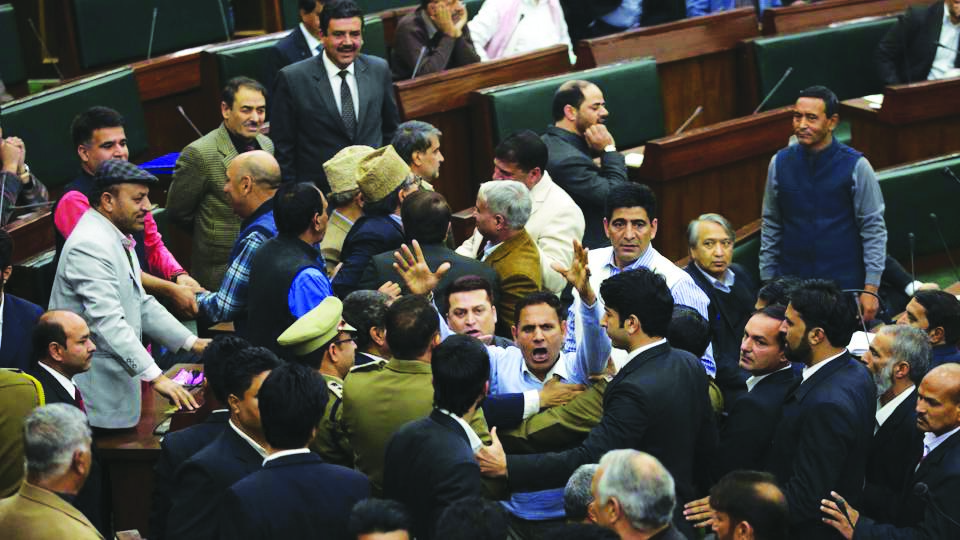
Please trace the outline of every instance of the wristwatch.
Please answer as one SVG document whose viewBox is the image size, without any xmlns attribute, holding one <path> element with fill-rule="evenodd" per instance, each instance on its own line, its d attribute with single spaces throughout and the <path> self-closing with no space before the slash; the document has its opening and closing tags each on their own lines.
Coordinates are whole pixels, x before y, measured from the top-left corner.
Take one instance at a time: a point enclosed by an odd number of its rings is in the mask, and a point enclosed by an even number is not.
<svg viewBox="0 0 960 540">
<path fill-rule="evenodd" d="M 604 147 L 604 152 L 616 152 L 617 150 L 616 146 L 613 144 L 611 144 Z"/>
</svg>

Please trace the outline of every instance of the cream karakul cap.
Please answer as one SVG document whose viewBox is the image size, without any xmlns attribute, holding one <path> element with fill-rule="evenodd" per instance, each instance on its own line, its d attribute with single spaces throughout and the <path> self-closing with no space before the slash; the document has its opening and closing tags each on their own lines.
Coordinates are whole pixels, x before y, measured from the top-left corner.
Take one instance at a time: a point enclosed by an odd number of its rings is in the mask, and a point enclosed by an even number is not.
<svg viewBox="0 0 960 540">
<path fill-rule="evenodd" d="M 400 157 L 392 146 L 388 145 L 369 154 L 360 161 L 358 177 L 359 188 L 368 202 L 376 202 L 385 198 L 402 184 L 410 174 L 410 169 L 406 162 Z"/>
<path fill-rule="evenodd" d="M 362 159 L 376 150 L 372 147 L 361 145 L 352 145 L 342 149 L 332 158 L 323 164 L 323 168 L 330 186 L 332 193 L 340 193 L 350 191 L 358 188 L 359 165 Z"/>
</svg>

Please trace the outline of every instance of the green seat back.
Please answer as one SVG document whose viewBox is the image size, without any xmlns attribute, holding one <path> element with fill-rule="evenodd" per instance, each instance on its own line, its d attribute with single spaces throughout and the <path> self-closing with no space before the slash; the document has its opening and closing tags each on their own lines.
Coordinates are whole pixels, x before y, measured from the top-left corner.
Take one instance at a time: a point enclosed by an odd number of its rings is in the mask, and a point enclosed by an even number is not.
<svg viewBox="0 0 960 540">
<path fill-rule="evenodd" d="M 30 166 L 40 180 L 51 188 L 59 187 L 72 180 L 78 174 L 79 162 L 70 131 L 71 122 L 77 114 L 94 105 L 106 105 L 119 111 L 125 119 L 125 127 L 131 159 L 147 149 L 147 141 L 144 115 L 136 82 L 132 71 L 128 66 L 106 72 L 17 100 L 2 107 L 4 135 L 15 135 L 24 140 L 27 149 Z"/>
<path fill-rule="evenodd" d="M 906 265 L 909 265 L 909 233 L 913 232 L 915 236 L 915 253 L 917 257 L 926 255 L 943 253 L 943 248 L 930 213 L 937 213 L 940 228 L 947 244 L 952 248 L 960 247 L 960 228 L 956 210 L 956 194 L 960 192 L 960 185 L 943 173 L 944 167 L 949 167 L 960 176 L 960 155 L 950 158 L 930 160 L 915 165 L 888 169 L 877 174 L 885 202 L 885 220 L 888 233 L 887 250 L 889 254 Z"/>
<path fill-rule="evenodd" d="M 768 95 L 789 66 L 794 70 L 765 106 L 765 110 L 793 104 L 802 89 L 815 85 L 822 85 L 831 89 L 842 100 L 872 94 L 881 93 L 884 85 L 876 73 L 872 59 L 878 43 L 896 19 L 887 18 L 857 23 L 845 24 L 832 28 L 825 28 L 794 34 L 757 39 L 752 42 L 756 60 L 759 100 Z"/>
<path fill-rule="evenodd" d="M 300 23 L 299 10 L 299 4 L 298 0 L 282 0 L 281 5 L 281 13 L 283 28 L 286 29 L 291 29 L 295 27 Z"/>
<path fill-rule="evenodd" d="M 760 284 L 759 265 L 760 235 L 756 234 L 755 236 L 743 242 L 738 242 L 734 249 L 733 258 L 733 262 L 740 264 L 749 272 L 755 284 Z"/>
<path fill-rule="evenodd" d="M 9 86 L 24 82 L 27 78 L 21 50 L 13 6 L 9 4 L 0 5 L 0 55 L 0 76 L 5 84 Z"/>
<path fill-rule="evenodd" d="M 362 53 L 377 56 L 384 59 L 388 58 L 387 46 L 385 38 L 383 21 L 379 15 L 367 15 L 365 18 Z"/>
<path fill-rule="evenodd" d="M 489 102 L 494 145 L 511 133 L 523 129 L 531 129 L 541 132 L 548 124 L 552 124 L 551 105 L 555 91 L 565 81 L 576 79 L 588 80 L 598 85 L 602 91 L 610 114 L 607 125 L 614 136 L 620 148 L 634 147 L 664 135 L 664 124 L 660 85 L 655 59 L 648 57 L 621 63 L 613 64 L 578 72 L 488 89 L 479 91 Z"/>
<path fill-rule="evenodd" d="M 274 74 L 267 74 L 269 63 L 267 59 L 271 48 L 280 39 L 271 39 L 237 46 L 225 45 L 208 49 L 203 52 L 215 55 L 219 76 L 220 86 L 222 86 L 230 79 L 237 76 L 246 76 L 265 83 L 273 79 Z"/>
<path fill-rule="evenodd" d="M 145 58 L 148 51 L 154 7 L 158 7 L 152 52 L 153 57 L 195 46 L 228 40 L 224 27 L 223 16 L 228 16 L 229 0 L 129 0 L 125 1 L 107 0 L 73 0 L 80 61 L 83 68 L 91 68 Z"/>
</svg>

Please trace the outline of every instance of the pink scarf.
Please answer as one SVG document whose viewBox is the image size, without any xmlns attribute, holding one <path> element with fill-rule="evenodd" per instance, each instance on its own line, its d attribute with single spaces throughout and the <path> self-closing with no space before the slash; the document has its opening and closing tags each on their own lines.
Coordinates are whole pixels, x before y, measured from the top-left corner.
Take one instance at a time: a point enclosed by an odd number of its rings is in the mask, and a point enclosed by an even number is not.
<svg viewBox="0 0 960 540">
<path fill-rule="evenodd" d="M 487 54 L 492 60 L 500 57 L 514 33 L 520 21 L 518 14 L 522 0 L 506 0 L 506 8 L 503 12 L 500 22 L 499 29 L 492 37 L 486 48 Z M 560 28 L 563 14 L 558 0 L 545 0 L 550 9 L 556 30 Z"/>
</svg>

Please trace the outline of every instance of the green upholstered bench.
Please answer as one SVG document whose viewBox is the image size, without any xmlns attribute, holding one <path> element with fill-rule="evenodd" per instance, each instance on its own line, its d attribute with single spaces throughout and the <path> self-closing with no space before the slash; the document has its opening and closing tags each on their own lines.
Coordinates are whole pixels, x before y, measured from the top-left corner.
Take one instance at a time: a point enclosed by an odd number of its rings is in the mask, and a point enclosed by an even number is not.
<svg viewBox="0 0 960 540">
<path fill-rule="evenodd" d="M 73 119 L 77 114 L 94 105 L 105 105 L 115 109 L 124 116 L 131 159 L 147 149 L 147 141 L 144 116 L 137 85 L 132 71 L 128 66 L 105 72 L 14 101 L 2 107 L 4 135 L 15 135 L 23 139 L 27 147 L 30 166 L 40 180 L 50 188 L 59 188 L 74 178 L 79 170 L 77 153 L 72 141 L 70 126 Z"/>
<path fill-rule="evenodd" d="M 151 55 L 155 56 L 200 45 L 219 42 L 227 40 L 223 17 L 229 7 L 229 0 L 130 0 L 126 1 L 106 0 L 73 0 L 78 50 L 81 66 L 86 69 L 145 58 L 148 51 L 154 7 L 159 7 L 158 11 Z"/>
<path fill-rule="evenodd" d="M 201 52 L 201 77 L 204 82 L 209 76 L 216 77 L 211 81 L 213 94 L 218 96 L 224 84 L 230 79 L 237 76 L 246 76 L 265 83 L 273 78 L 274 74 L 267 74 L 269 51 L 285 34 L 273 34 L 235 43 L 229 43 L 207 48 Z"/>
<path fill-rule="evenodd" d="M 364 41 L 363 43 L 362 52 L 370 55 L 377 56 L 384 59 L 388 59 L 388 53 L 384 30 L 384 24 L 382 19 L 379 14 L 365 16 L 365 20 L 363 36 Z"/>
<path fill-rule="evenodd" d="M 874 68 L 872 58 L 877 45 L 885 33 L 895 22 L 896 18 L 884 18 L 864 22 L 850 23 L 799 33 L 755 39 L 747 42 L 755 62 L 757 89 L 759 100 L 772 90 L 788 67 L 793 67 L 793 72 L 765 105 L 766 110 L 792 104 L 801 90 L 812 85 L 823 85 L 834 91 L 841 100 L 882 92 L 883 85 Z"/>
<path fill-rule="evenodd" d="M 14 9 L 10 4 L 0 5 L 0 52 L 0 79 L 9 87 L 26 82 L 27 77 L 21 51 Z"/>
<path fill-rule="evenodd" d="M 878 172 L 878 178 L 885 202 L 885 220 L 888 232 L 887 250 L 889 254 L 909 268 L 909 233 L 915 233 L 915 254 L 917 258 L 929 255 L 943 254 L 943 249 L 931 213 L 937 214 L 940 228 L 947 244 L 951 249 L 960 248 L 960 220 L 956 211 L 956 202 L 960 196 L 960 185 L 943 173 L 944 167 L 948 167 L 960 176 L 960 153 Z"/>
<path fill-rule="evenodd" d="M 480 90 L 476 94 L 482 113 L 477 115 L 482 122 L 484 116 L 489 124 L 493 147 L 510 133 L 523 129 L 531 129 L 541 133 L 548 124 L 552 124 L 551 105 L 555 91 L 565 81 L 579 79 L 591 81 L 601 88 L 610 114 L 607 124 L 620 148 L 634 147 L 664 135 L 664 124 L 660 84 L 655 60 L 651 57 L 608 65 L 578 72 Z"/>
<path fill-rule="evenodd" d="M 738 241 L 735 246 L 733 256 L 733 262 L 737 263 L 744 267 L 749 273 L 755 284 L 760 284 L 759 263 L 759 254 L 761 243 L 759 231 L 757 233 L 742 241 L 738 237 Z"/>
</svg>

